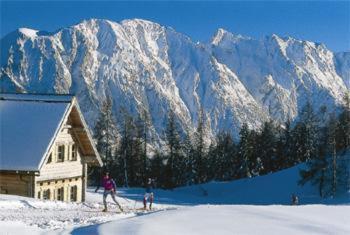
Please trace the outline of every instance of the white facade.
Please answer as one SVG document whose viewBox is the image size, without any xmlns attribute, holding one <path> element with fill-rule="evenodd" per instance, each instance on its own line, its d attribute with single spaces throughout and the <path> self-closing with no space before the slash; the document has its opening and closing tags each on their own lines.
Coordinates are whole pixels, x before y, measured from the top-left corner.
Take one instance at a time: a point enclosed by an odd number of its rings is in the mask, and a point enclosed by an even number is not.
<svg viewBox="0 0 350 235">
<path fill-rule="evenodd" d="M 84 200 L 82 190 L 84 190 L 85 179 L 84 164 L 81 157 L 78 143 L 75 142 L 68 128 L 61 131 L 57 136 L 55 141 L 49 152 L 48 156 L 45 160 L 40 171 L 40 176 L 35 176 L 35 198 L 42 199 L 60 200 L 69 201 L 77 201 L 79 202 Z M 60 193 L 63 187 L 63 195 Z M 59 150 L 64 149 L 63 153 Z M 63 154 L 60 157 L 59 154 Z"/>
</svg>

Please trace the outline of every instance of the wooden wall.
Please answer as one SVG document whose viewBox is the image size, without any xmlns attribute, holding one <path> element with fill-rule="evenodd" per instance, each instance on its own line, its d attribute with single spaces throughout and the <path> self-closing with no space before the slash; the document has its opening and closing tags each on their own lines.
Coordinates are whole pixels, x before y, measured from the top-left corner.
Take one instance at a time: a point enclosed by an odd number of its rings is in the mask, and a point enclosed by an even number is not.
<svg viewBox="0 0 350 235">
<path fill-rule="evenodd" d="M 5 194 L 9 194 L 22 196 L 33 197 L 34 195 L 34 176 L 23 173 L 18 173 L 0 172 L 0 193 Z"/>
</svg>

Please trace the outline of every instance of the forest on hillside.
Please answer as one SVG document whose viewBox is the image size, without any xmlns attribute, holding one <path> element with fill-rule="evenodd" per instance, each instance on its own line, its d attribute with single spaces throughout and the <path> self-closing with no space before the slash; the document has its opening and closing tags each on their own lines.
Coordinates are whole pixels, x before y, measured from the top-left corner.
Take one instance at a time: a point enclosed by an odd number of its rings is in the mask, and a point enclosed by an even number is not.
<svg viewBox="0 0 350 235">
<path fill-rule="evenodd" d="M 350 160 L 346 156 L 345 151 L 350 148 L 350 98 L 347 94 L 344 98 L 345 103 L 340 112 L 328 111 L 324 105 L 317 113 L 309 102 L 303 107 L 296 121 L 289 121 L 281 125 L 271 121 L 265 122 L 259 130 L 249 129 L 247 124 L 243 124 L 239 134 L 239 141 L 234 141 L 229 131 L 222 130 L 217 135 L 215 140 L 208 147 L 205 143 L 204 139 L 205 123 L 204 117 L 201 113 L 196 132 L 191 135 L 181 135 L 173 112 L 168 113 L 165 135 L 165 148 L 161 150 L 155 150 L 150 154 L 148 142 L 151 142 L 148 135 L 149 122 L 147 118 L 135 117 L 126 114 L 119 136 L 112 112 L 112 102 L 110 98 L 106 99 L 94 130 L 94 137 L 97 143 L 97 148 L 104 162 L 104 168 L 90 168 L 90 176 L 93 184 L 99 184 L 102 173 L 108 170 L 118 185 L 129 187 L 143 186 L 147 178 L 154 178 L 157 187 L 169 189 L 181 186 L 204 183 L 211 181 L 226 181 L 268 174 L 305 162 L 308 168 L 300 172 L 300 184 L 304 184 L 309 181 L 317 187 L 321 197 L 334 196 L 350 190 Z"/>
</svg>

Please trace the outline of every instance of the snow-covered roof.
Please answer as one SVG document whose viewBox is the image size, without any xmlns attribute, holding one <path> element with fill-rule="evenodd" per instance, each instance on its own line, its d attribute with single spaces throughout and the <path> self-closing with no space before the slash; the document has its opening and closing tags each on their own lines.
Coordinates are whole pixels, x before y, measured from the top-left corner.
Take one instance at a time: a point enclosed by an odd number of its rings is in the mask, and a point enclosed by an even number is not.
<svg viewBox="0 0 350 235">
<path fill-rule="evenodd" d="M 72 104 L 78 106 L 77 102 L 74 102 L 74 96 L 68 95 L 38 95 L 16 94 L 0 94 L 0 170 L 39 171 L 42 162 L 61 127 L 65 118 L 72 108 Z M 94 155 L 100 160 L 97 152 L 93 146 Z"/>
<path fill-rule="evenodd" d="M 3 100 L 25 101 L 33 101 L 52 102 L 57 103 L 62 102 L 71 103 L 74 97 L 73 95 L 61 95 L 57 94 L 53 95 L 45 94 L 26 94 L 6 93 L 0 94 L 0 99 Z"/>
</svg>

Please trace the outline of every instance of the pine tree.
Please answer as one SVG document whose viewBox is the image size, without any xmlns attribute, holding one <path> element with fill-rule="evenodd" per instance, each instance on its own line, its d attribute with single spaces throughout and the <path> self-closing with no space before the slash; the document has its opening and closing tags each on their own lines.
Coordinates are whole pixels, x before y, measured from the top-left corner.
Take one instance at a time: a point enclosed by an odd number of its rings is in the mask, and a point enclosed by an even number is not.
<svg viewBox="0 0 350 235">
<path fill-rule="evenodd" d="M 135 150 L 136 168 L 137 182 L 140 186 L 145 184 L 148 177 L 149 179 L 150 175 L 150 162 L 147 153 L 148 136 L 148 132 L 150 124 L 149 117 L 146 111 L 144 111 L 142 116 L 139 117 L 135 126 L 136 128 L 136 136 L 134 139 L 135 144 L 137 148 L 133 150 Z"/>
<path fill-rule="evenodd" d="M 219 180 L 219 177 L 216 175 L 219 175 L 219 171 L 218 156 L 218 136 L 215 138 L 217 139 L 216 144 L 212 142 L 209 147 L 207 155 L 207 162 L 210 167 L 207 170 L 207 177 L 208 181 L 215 180 L 213 179 Z"/>
<path fill-rule="evenodd" d="M 311 104 L 309 100 L 305 106 L 302 110 L 300 115 L 301 115 L 302 128 L 304 139 L 303 139 L 299 141 L 303 141 L 304 148 L 302 149 L 304 150 L 301 161 L 308 161 L 316 157 L 317 153 L 317 141 L 318 121 Z"/>
<path fill-rule="evenodd" d="M 133 186 L 137 185 L 137 172 L 139 171 L 138 158 L 141 151 L 142 153 L 140 141 L 138 138 L 138 134 L 136 126 L 133 118 L 124 111 L 124 121 L 122 129 L 122 136 L 121 145 L 119 151 L 119 157 L 122 162 L 124 175 L 124 183 L 125 187 Z"/>
<path fill-rule="evenodd" d="M 102 158 L 103 164 L 104 169 L 109 171 L 113 170 L 113 166 L 115 163 L 114 154 L 117 144 L 118 133 L 112 111 L 112 100 L 108 95 L 103 103 L 99 116 L 95 125 L 94 132 L 94 136 L 93 136 L 97 143 L 96 144 L 97 150 Z M 93 169 L 92 177 L 98 179 L 101 174 L 100 170 L 96 168 L 97 169 Z"/>
<path fill-rule="evenodd" d="M 332 196 L 334 196 L 336 195 L 337 187 L 337 161 L 336 142 L 336 132 L 337 122 L 335 114 L 333 113 L 330 117 L 327 127 L 328 132 L 327 134 L 328 140 L 326 144 L 328 144 L 325 146 L 328 146 L 328 150 L 327 152 L 331 155 L 332 163 L 332 168 L 331 166 L 332 172 Z"/>
<path fill-rule="evenodd" d="M 104 165 L 108 168 L 113 159 L 112 158 L 112 154 L 115 149 L 117 145 L 117 140 L 118 134 L 117 129 L 115 125 L 115 121 L 112 112 L 112 99 L 108 96 L 104 102 L 101 110 L 100 115 L 97 120 L 94 130 L 94 138 L 97 142 L 97 148 L 104 162 Z"/>
<path fill-rule="evenodd" d="M 210 165 L 209 169 L 212 169 L 212 178 L 219 180 L 229 180 L 235 178 L 237 169 L 239 166 L 238 158 L 236 154 L 236 146 L 229 132 L 219 132 L 216 139 L 217 143 L 215 147 L 211 146 L 208 156 L 210 156 Z"/>
<path fill-rule="evenodd" d="M 219 180 L 223 180 L 224 171 L 223 166 L 224 168 L 224 154 L 225 156 L 224 149 L 224 133 L 218 133 L 216 137 L 216 146 L 212 143 L 209 148 L 208 155 L 208 159 L 209 163 L 211 166 L 209 171 L 208 172 L 208 178 L 211 179 Z"/>
<path fill-rule="evenodd" d="M 225 177 L 222 179 L 227 180 L 231 180 L 236 178 L 236 169 L 240 168 L 239 167 L 238 147 L 237 146 L 233 139 L 233 138 L 230 133 L 226 133 L 224 141 L 225 145 L 224 143 L 225 148 L 224 150 L 226 153 L 226 157 L 225 157 L 227 164 L 225 164 L 225 170 L 223 170 L 227 173 L 223 175 Z"/>
<path fill-rule="evenodd" d="M 300 171 L 301 178 L 300 182 L 302 185 L 309 181 L 314 185 L 318 185 L 319 195 L 322 197 L 329 195 L 335 196 L 337 190 L 338 178 L 337 174 L 338 170 L 337 161 L 336 145 L 335 136 L 335 127 L 337 126 L 337 122 L 334 114 L 330 115 L 326 124 L 319 130 L 317 153 L 314 158 L 307 162 L 307 169 Z"/>
<path fill-rule="evenodd" d="M 194 160 L 195 160 L 194 164 L 195 170 L 194 168 L 195 174 L 195 182 L 197 183 L 201 183 L 206 181 L 206 158 L 205 153 L 204 132 L 204 112 L 202 108 L 201 107 L 198 120 L 198 124 L 195 135 L 194 136 Z"/>
<path fill-rule="evenodd" d="M 292 153 L 293 153 L 293 147 L 294 147 L 293 143 L 292 134 L 292 130 L 290 120 L 289 120 L 285 123 L 285 127 L 283 132 L 283 136 L 284 140 L 283 141 L 284 145 L 283 156 L 285 156 L 286 161 L 284 161 L 286 165 L 285 164 L 285 168 L 288 167 L 294 166 L 294 161 Z M 282 159 L 282 156 L 280 156 L 280 159 Z"/>
<path fill-rule="evenodd" d="M 305 170 L 301 170 L 300 172 L 301 180 L 299 180 L 299 184 L 303 185 L 309 181 L 314 185 L 318 185 L 319 193 L 320 196 L 323 197 L 325 196 L 325 188 L 327 185 L 327 177 L 326 173 L 327 167 L 327 160 L 325 156 L 323 155 L 318 155 L 318 157 L 311 160 L 307 162 L 307 169 Z"/>
<path fill-rule="evenodd" d="M 185 154 L 184 156 L 183 151 L 181 151 L 179 155 L 174 159 L 174 170 L 175 186 L 182 186 L 186 185 L 187 181 L 186 174 L 186 164 L 187 160 Z"/>
<path fill-rule="evenodd" d="M 304 161 L 305 151 L 306 153 L 305 146 L 304 141 L 303 141 L 306 137 L 304 125 L 299 121 L 300 122 L 297 122 L 291 132 L 291 156 L 290 160 L 292 165 L 295 165 L 300 163 Z"/>
<path fill-rule="evenodd" d="M 179 174 L 181 173 L 179 167 L 182 167 L 181 147 L 180 138 L 176 125 L 174 112 L 170 111 L 168 117 L 168 121 L 166 129 L 166 140 L 168 149 L 167 160 L 166 170 L 166 174 L 168 178 L 167 186 L 168 188 L 172 188 L 176 186 L 179 182 L 178 183 Z"/>
<path fill-rule="evenodd" d="M 196 161 L 195 160 L 195 150 L 191 140 L 190 131 L 186 129 L 186 133 L 182 141 L 182 150 L 184 157 L 185 171 L 184 176 L 185 180 L 185 184 L 189 185 L 193 185 L 195 182 L 196 171 L 195 170 L 196 166 L 195 165 Z"/>
<path fill-rule="evenodd" d="M 316 157 L 312 159 L 307 162 L 307 169 L 300 171 L 301 180 L 298 182 L 302 185 L 310 181 L 313 185 L 317 185 L 320 197 L 325 197 L 326 193 L 327 194 L 329 181 L 328 172 L 328 162 L 327 157 L 328 151 L 327 147 L 328 139 L 328 128 L 325 126 L 320 130 L 318 151 Z"/>
<path fill-rule="evenodd" d="M 250 160 L 254 157 L 252 157 L 253 153 L 252 149 L 253 147 L 251 144 L 251 137 L 249 129 L 247 124 L 245 123 L 244 122 L 241 129 L 239 134 L 240 136 L 240 141 L 238 149 L 239 149 L 240 164 L 240 168 L 238 170 L 237 174 L 239 178 L 251 177 L 251 170 L 250 166 L 251 164 Z"/>
<path fill-rule="evenodd" d="M 340 115 L 339 114 L 337 129 L 336 127 L 337 150 L 340 150 L 350 148 L 350 93 L 346 93 L 344 97 L 344 105 L 342 108 Z"/>
<path fill-rule="evenodd" d="M 316 157 L 317 153 L 318 129 L 318 121 L 315 115 L 312 107 L 310 102 L 307 103 L 301 112 L 299 120 L 292 131 L 292 142 L 294 146 L 292 150 L 292 156 L 296 156 L 294 158 L 295 164 L 308 161 Z"/>
<path fill-rule="evenodd" d="M 165 186 L 165 179 L 166 175 L 164 173 L 164 159 L 162 155 L 158 151 L 154 154 L 153 158 L 150 161 L 150 173 L 152 178 L 157 182 L 157 186 L 160 187 L 164 188 Z"/>
<path fill-rule="evenodd" d="M 249 132 L 248 139 L 248 147 L 249 145 L 248 151 L 249 159 L 248 157 L 248 162 L 251 176 L 257 176 L 264 172 L 264 168 L 262 159 L 260 155 L 259 154 L 261 150 L 259 147 L 259 134 L 258 132 L 254 130 L 250 130 Z"/>
<path fill-rule="evenodd" d="M 133 185 L 136 186 L 141 186 L 145 184 L 146 178 L 145 179 L 146 174 L 145 170 L 146 168 L 145 164 L 147 164 L 147 161 L 144 161 L 147 159 L 147 155 L 144 155 L 144 133 L 145 127 L 144 129 L 144 124 L 140 117 L 139 117 L 135 123 L 134 124 L 134 135 L 132 141 L 133 146 L 132 149 L 133 167 L 134 165 L 133 174 L 134 172 L 133 180 L 134 178 Z"/>
<path fill-rule="evenodd" d="M 290 120 L 286 121 L 284 125 L 279 128 L 278 128 L 277 132 L 278 132 L 277 138 L 278 138 L 276 145 L 276 157 L 275 162 L 277 166 L 277 170 L 279 170 L 287 168 L 293 166 L 295 161 L 294 160 L 292 152 L 293 147 L 294 147 L 292 139 L 291 126 L 291 125 Z"/>
<path fill-rule="evenodd" d="M 346 150 L 342 150 L 337 153 L 337 193 L 342 194 L 346 193 L 349 194 L 350 190 L 350 154 L 349 150 L 345 151 Z"/>
<path fill-rule="evenodd" d="M 276 171 L 278 167 L 277 165 L 276 148 L 276 132 L 275 127 L 272 121 L 264 122 L 261 134 L 259 136 L 259 146 L 258 144 L 259 149 L 258 151 L 260 156 L 261 162 L 262 160 L 263 169 L 262 173 L 264 174 Z"/>
<path fill-rule="evenodd" d="M 336 151 L 337 154 L 336 158 L 337 166 L 336 164 L 337 170 L 336 174 L 337 176 L 337 188 L 333 190 L 333 193 L 337 191 L 341 193 L 346 192 L 350 192 L 350 91 L 344 95 L 344 105 L 341 110 L 340 115 L 338 116 L 335 133 Z"/>
</svg>

